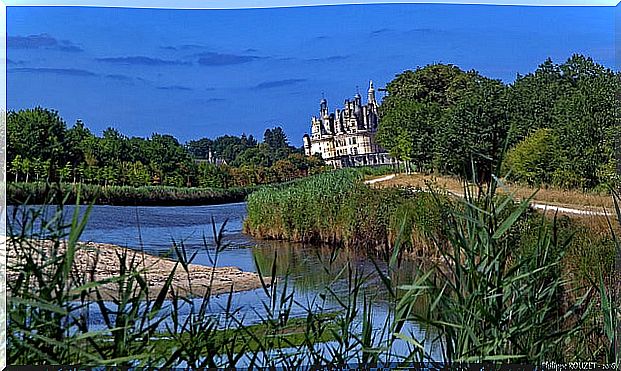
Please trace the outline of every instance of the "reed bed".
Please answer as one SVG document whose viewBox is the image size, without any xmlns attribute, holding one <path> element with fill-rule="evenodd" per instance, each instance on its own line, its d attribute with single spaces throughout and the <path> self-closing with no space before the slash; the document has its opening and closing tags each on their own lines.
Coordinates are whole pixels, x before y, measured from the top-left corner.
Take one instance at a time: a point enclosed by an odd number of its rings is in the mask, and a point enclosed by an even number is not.
<svg viewBox="0 0 621 371">
<path fill-rule="evenodd" d="M 517 363 L 543 366 L 546 362 L 589 361 L 619 365 L 619 290 L 610 274 L 589 275 L 590 287 L 581 287 L 563 275 L 563 262 L 576 233 L 558 219 L 536 218 L 525 202 L 517 204 L 491 190 L 458 201 L 433 191 L 408 196 L 398 192 L 378 193 L 365 190 L 359 173 L 343 171 L 251 195 L 248 223 L 257 228 L 278 221 L 283 238 L 296 228 L 298 237 L 311 226 L 320 237 L 331 224 L 321 224 L 319 218 L 328 217 L 343 229 L 342 238 L 350 238 L 348 227 L 381 223 L 385 231 L 393 230 L 395 242 L 385 263 L 387 268 L 364 274 L 348 259 L 337 258 L 342 249 L 333 246 L 334 255 L 324 263 L 327 276 L 333 277 L 325 291 L 305 307 L 304 316 L 293 317 L 295 287 L 290 287 L 287 272 L 278 256 L 258 262 L 265 297 L 259 323 L 247 323 L 230 297 L 224 313 L 216 315 L 208 311 L 211 295 L 192 298 L 179 296 L 171 282 L 176 269 L 186 269 L 193 257 L 187 257 L 182 245 L 173 245 L 179 260 L 161 290 L 150 290 L 137 263 L 120 256 L 120 275 L 112 280 L 80 283 L 79 277 L 68 276 L 90 208 L 82 215 L 76 207 L 70 225 L 64 223 L 62 204 L 51 216 L 42 214 L 47 208 L 26 208 L 29 215 L 12 248 L 24 249 L 23 259 L 7 268 L 20 273 L 18 278 L 7 283 L 11 293 L 7 305 L 7 356 L 9 364 L 73 364 L 126 367 L 223 367 L 342 368 L 353 364 L 358 367 L 456 367 L 466 362 Z M 413 272 L 413 278 L 405 281 L 393 279 L 402 250 L 413 249 L 405 243 L 414 237 L 436 249 L 441 259 Z M 388 296 L 388 315 L 378 322 L 373 316 L 374 292 L 363 289 L 372 277 Z M 35 257 L 43 252 L 27 242 L 39 238 L 66 242 L 66 249 L 41 260 Z M 227 247 L 223 237 L 226 223 L 218 230 L 213 226 L 215 250 L 212 263 L 216 267 L 219 253 Z M 617 252 L 621 247 L 615 231 L 621 221 L 621 211 L 617 208 L 617 220 L 610 220 L 609 233 Z M 112 301 L 104 301 L 100 292 L 102 285 L 112 283 L 116 288 Z M 295 204 L 291 197 L 305 196 L 305 202 L 328 199 L 333 204 Z M 93 326 L 90 308 L 98 308 L 104 324 Z M 308 208 L 315 219 L 295 225 Z M 331 299 L 338 307 L 327 312 L 321 304 Z M 340 279 L 347 287 L 337 292 L 333 286 Z M 412 332 L 412 322 L 424 332 Z M 394 352 L 394 344 L 401 343 L 400 352 Z M 382 211 L 380 202 L 390 201 Z M 263 215 L 274 218 L 260 222 Z M 357 246 L 372 246 L 375 241 Z M 172 300 L 164 300 L 170 291 Z"/>
<path fill-rule="evenodd" d="M 446 359 L 469 361 L 535 361 L 572 359 L 571 352 L 581 359 L 604 361 L 619 356 L 611 350 L 615 332 L 601 330 L 617 323 L 619 304 L 620 277 L 618 273 L 621 250 L 618 238 L 621 226 L 612 216 L 591 218 L 544 214 L 528 207 L 532 196 L 520 201 L 522 195 L 500 191 L 505 186 L 496 179 L 487 187 L 473 191 L 466 183 L 462 185 L 463 198 L 448 197 L 444 188 L 430 187 L 411 194 L 385 188 L 375 189 L 362 185 L 358 173 L 349 170 L 319 176 L 296 184 L 295 189 L 263 190 L 249 197 L 246 231 L 257 237 L 332 244 L 336 246 L 351 246 L 382 253 L 386 258 L 398 260 L 400 256 L 421 258 L 423 274 L 407 290 L 414 290 L 402 304 L 404 313 L 420 313 L 407 318 L 425 323 L 454 342 L 443 349 Z M 468 314 L 468 308 L 482 305 L 481 312 Z M 412 309 L 422 307 L 427 311 L 425 315 Z M 602 312 L 608 311 L 608 319 L 602 323 Z M 324 196 L 329 189 L 333 191 L 332 198 Z M 509 335 L 513 325 L 518 326 L 513 335 Z M 502 299 L 486 301 L 489 296 Z M 481 276 L 479 271 L 486 271 L 487 276 Z"/>
<path fill-rule="evenodd" d="M 7 183 L 7 203 L 17 205 L 26 202 L 32 204 L 41 204 L 45 202 L 52 202 L 57 203 L 66 198 L 66 202 L 75 203 L 77 199 L 94 201 L 95 204 L 127 206 L 139 205 L 148 206 L 189 205 L 201 205 L 218 204 L 244 201 L 247 195 L 259 188 L 257 187 L 231 188 L 227 189 L 207 188 L 190 188 L 163 186 L 145 186 L 141 187 L 121 186 L 105 186 L 86 184 L 59 183 L 54 184 L 38 183 Z"/>
<path fill-rule="evenodd" d="M 349 247 L 358 247 L 383 252 L 388 245 L 391 216 L 400 199 L 406 196 L 397 190 L 389 190 L 382 192 L 374 192 L 362 183 L 363 173 L 356 170 L 347 169 L 312 176 L 290 186 L 277 188 L 266 187 L 249 196 L 247 205 L 248 215 L 244 223 L 244 231 L 256 237 L 266 239 L 278 239 L 310 243 L 324 243 Z"/>
</svg>

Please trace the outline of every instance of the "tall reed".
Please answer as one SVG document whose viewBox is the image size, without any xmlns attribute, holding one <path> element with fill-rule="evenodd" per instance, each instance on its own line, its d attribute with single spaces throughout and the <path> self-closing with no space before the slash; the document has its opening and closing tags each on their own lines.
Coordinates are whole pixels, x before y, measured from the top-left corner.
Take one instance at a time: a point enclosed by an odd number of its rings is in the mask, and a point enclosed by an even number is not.
<svg viewBox="0 0 621 371">
<path fill-rule="evenodd" d="M 188 283 L 190 295 L 179 295 L 172 284 L 176 269 L 186 271 L 196 254 L 189 255 L 182 243 L 171 246 L 179 260 L 160 289 L 154 291 L 148 285 L 143 268 L 135 258 L 124 254 L 119 257 L 119 276 L 95 281 L 92 273 L 73 270 L 76 254 L 83 246 L 78 242 L 88 220 L 88 212 L 81 217 L 77 206 L 69 224 L 62 204 L 55 206 L 23 206 L 14 208 L 14 213 L 11 228 L 9 271 L 13 278 L 9 281 L 8 322 L 8 363 L 12 365 L 27 364 L 79 364 L 87 366 L 158 367 L 296 367 L 309 364 L 326 367 L 344 366 L 351 363 L 374 365 L 396 359 L 391 354 L 390 317 L 386 319 L 380 334 L 372 316 L 373 291 L 363 291 L 368 275 L 352 265 L 336 266 L 338 249 L 333 250 L 334 257 L 325 262 L 327 271 L 338 272 L 322 294 L 308 303 L 298 302 L 286 271 L 279 274 L 277 255 L 273 260 L 269 271 L 261 272 L 263 299 L 258 321 L 249 323 L 239 308 L 233 305 L 233 292 L 229 293 L 226 307 L 220 314 L 209 311 L 213 299 L 208 290 L 203 296 L 192 295 L 192 282 Z M 219 255 L 228 247 L 224 237 L 225 222 L 218 230 L 213 222 L 214 246 L 204 246 L 212 257 L 212 265 L 217 265 Z M 292 316 L 294 309 L 304 315 Z M 111 283 L 115 290 L 104 291 Z M 342 282 L 346 283 L 346 290 L 342 292 Z"/>
</svg>

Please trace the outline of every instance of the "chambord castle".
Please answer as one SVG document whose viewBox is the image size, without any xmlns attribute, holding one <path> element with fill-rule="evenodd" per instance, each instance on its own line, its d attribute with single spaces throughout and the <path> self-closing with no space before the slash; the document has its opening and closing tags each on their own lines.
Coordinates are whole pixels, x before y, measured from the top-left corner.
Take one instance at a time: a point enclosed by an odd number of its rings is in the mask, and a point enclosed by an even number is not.
<svg viewBox="0 0 621 371">
<path fill-rule="evenodd" d="M 326 99 L 322 99 L 320 105 L 320 116 L 311 118 L 311 135 L 306 134 L 303 138 L 305 154 L 309 156 L 316 154 L 320 154 L 327 164 L 336 168 L 357 166 L 394 164 L 387 152 L 376 143 L 375 138 L 378 127 L 378 104 L 375 97 L 375 90 L 371 81 L 369 86 L 366 105 L 362 105 L 362 98 L 358 92 L 352 101 L 346 99 L 343 110 L 338 109 L 333 113 L 329 113 Z"/>
</svg>

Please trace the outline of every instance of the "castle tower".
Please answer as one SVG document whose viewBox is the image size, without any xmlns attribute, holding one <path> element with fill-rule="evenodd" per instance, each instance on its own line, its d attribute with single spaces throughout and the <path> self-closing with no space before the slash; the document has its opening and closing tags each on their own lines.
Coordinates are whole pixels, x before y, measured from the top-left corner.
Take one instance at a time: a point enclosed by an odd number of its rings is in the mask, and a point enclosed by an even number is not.
<svg viewBox="0 0 621 371">
<path fill-rule="evenodd" d="M 374 89 L 372 80 L 371 79 L 368 91 L 368 99 L 367 103 L 370 104 L 376 105 L 375 93 L 375 89 Z"/>
<path fill-rule="evenodd" d="M 327 100 L 324 98 L 323 98 L 320 103 L 320 118 L 324 118 L 324 117 L 328 116 L 328 109 Z"/>
<path fill-rule="evenodd" d="M 303 142 L 304 152 L 306 156 L 310 156 L 312 155 L 311 150 L 311 140 L 308 134 L 304 134 L 303 138 Z"/>
<path fill-rule="evenodd" d="M 354 99 L 355 105 L 359 107 L 362 106 L 361 96 L 360 95 L 358 89 L 358 87 L 356 87 L 356 93 L 354 97 Z"/>
</svg>

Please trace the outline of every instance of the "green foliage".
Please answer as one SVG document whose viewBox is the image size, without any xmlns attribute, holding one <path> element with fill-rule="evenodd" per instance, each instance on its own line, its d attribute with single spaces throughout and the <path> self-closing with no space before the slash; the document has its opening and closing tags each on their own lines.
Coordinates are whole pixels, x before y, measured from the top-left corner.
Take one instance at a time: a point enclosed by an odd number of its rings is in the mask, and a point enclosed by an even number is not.
<svg viewBox="0 0 621 371">
<path fill-rule="evenodd" d="M 439 139 L 436 148 L 436 167 L 443 173 L 458 174 L 477 181 L 489 182 L 494 166 L 498 161 L 509 129 L 506 123 L 504 110 L 505 106 L 504 98 L 505 88 L 501 82 L 477 76 L 473 76 L 470 86 L 462 92 L 462 96 L 450 107 L 446 110 L 443 118 L 444 124 L 438 134 Z M 471 174 L 473 167 L 477 169 L 478 174 Z"/>
<path fill-rule="evenodd" d="M 621 133 L 616 106 L 616 94 L 621 88 L 621 74 L 610 70 L 581 55 L 574 55 L 562 64 L 555 64 L 549 58 L 531 74 L 519 75 L 514 83 L 508 85 L 483 77 L 475 71 L 465 72 L 455 66 L 436 64 L 401 73 L 387 85 L 388 94 L 380 108 L 380 125 L 377 138 L 379 143 L 395 157 L 409 164 L 413 163 L 419 171 L 434 171 L 489 182 L 492 164 L 496 163 L 506 139 L 510 148 L 516 147 L 507 167 L 514 168 L 513 179 L 533 184 L 550 184 L 566 188 L 592 189 L 618 185 L 620 180 L 615 152 Z M 528 147 L 534 147 L 538 154 L 529 154 L 524 161 L 517 160 L 517 153 L 524 154 Z M 544 137 L 553 141 L 556 146 L 542 144 Z M 474 164 L 479 174 L 470 174 Z"/>
<path fill-rule="evenodd" d="M 551 129 L 539 129 L 528 136 L 522 141 L 513 147 L 508 153 L 505 160 L 505 165 L 510 174 L 510 178 L 519 181 L 524 182 L 530 185 L 538 185 L 542 182 L 548 184 L 552 184 L 553 176 L 558 183 L 558 178 L 561 174 L 552 175 L 558 168 L 558 160 L 560 148 L 557 137 Z"/>
<path fill-rule="evenodd" d="M 289 146 L 284 131 L 279 127 L 269 131 L 269 143 L 258 144 L 254 138 L 244 134 L 240 137 L 225 135 L 212 140 L 205 138 L 182 145 L 173 136 L 154 133 L 149 138 L 127 137 L 114 128 L 107 128 L 101 137 L 94 136 L 79 119 L 73 127 L 67 129 L 57 112 L 39 108 L 8 113 L 9 139 L 8 168 L 12 181 L 61 182 L 83 183 L 104 186 L 126 186 L 139 187 L 155 185 L 177 187 L 213 187 L 218 188 L 243 187 L 274 182 L 287 181 L 324 170 L 324 162 L 314 157 L 306 158 L 293 147 Z"/>
<path fill-rule="evenodd" d="M 241 202 L 245 200 L 246 196 L 257 189 L 257 187 L 239 187 L 226 189 L 205 187 L 201 188 L 193 188 L 162 186 L 142 186 L 138 187 L 128 186 L 104 186 L 86 184 L 78 185 L 69 183 L 51 184 L 31 182 L 27 183 L 9 183 L 7 187 L 7 203 L 16 205 L 26 202 L 39 204 L 50 200 L 59 203 L 66 199 L 70 202 L 75 202 L 79 200 L 91 200 L 97 204 L 118 205 L 194 205 L 217 204 L 233 202 Z"/>
<path fill-rule="evenodd" d="M 531 180 L 535 183 L 546 183 L 567 188 L 591 189 L 606 184 L 615 186 L 619 179 L 614 170 L 618 164 L 614 156 L 615 146 L 620 131 L 616 109 L 616 94 L 621 86 L 621 75 L 603 67 L 589 58 L 579 55 L 574 55 L 561 65 L 555 64 L 548 58 L 534 73 L 519 77 L 509 88 L 508 118 L 516 130 L 510 144 L 517 144 L 531 133 L 540 129 L 549 129 L 557 141 L 559 147 L 547 168 L 558 167 L 550 180 L 542 173 L 539 178 Z"/>
<path fill-rule="evenodd" d="M 32 109 L 23 110 L 16 112 L 11 111 L 7 115 L 7 162 L 10 162 L 18 155 L 25 159 L 50 159 L 53 165 L 64 164 L 62 157 L 64 149 L 66 124 L 58 114 L 58 112 L 44 109 L 40 107 Z"/>
<path fill-rule="evenodd" d="M 382 123 L 378 129 L 377 140 L 388 150 L 392 157 L 415 163 L 418 169 L 428 169 L 432 162 L 434 143 L 440 110 L 437 104 L 404 101 L 395 103 L 388 109 L 383 110 Z"/>
<path fill-rule="evenodd" d="M 560 266 L 566 246 L 570 243 L 570 239 L 563 239 L 556 234 L 556 223 L 549 225 L 544 218 L 540 218 L 541 223 L 531 230 L 524 229 L 523 222 L 528 219 L 528 199 L 515 207 L 508 197 L 496 197 L 496 186 L 492 183 L 487 191 L 477 196 L 466 195 L 457 208 L 438 199 L 439 206 L 447 212 L 445 233 L 448 244 L 446 249 L 441 249 L 442 263 L 434 263 L 432 269 L 419 274 L 412 284 L 400 288 L 406 292 L 398 305 L 398 311 L 405 317 L 423 324 L 436 334 L 443 360 L 450 363 L 469 362 L 536 363 L 552 360 L 560 363 L 570 361 L 582 355 L 566 351 L 568 346 L 574 346 L 589 329 L 584 326 L 587 295 L 579 297 L 566 308 L 562 308 L 561 300 L 569 282 L 562 277 Z M 532 235 L 531 245 L 516 245 L 515 231 Z M 421 302 L 426 303 L 423 310 L 415 310 Z"/>
</svg>

